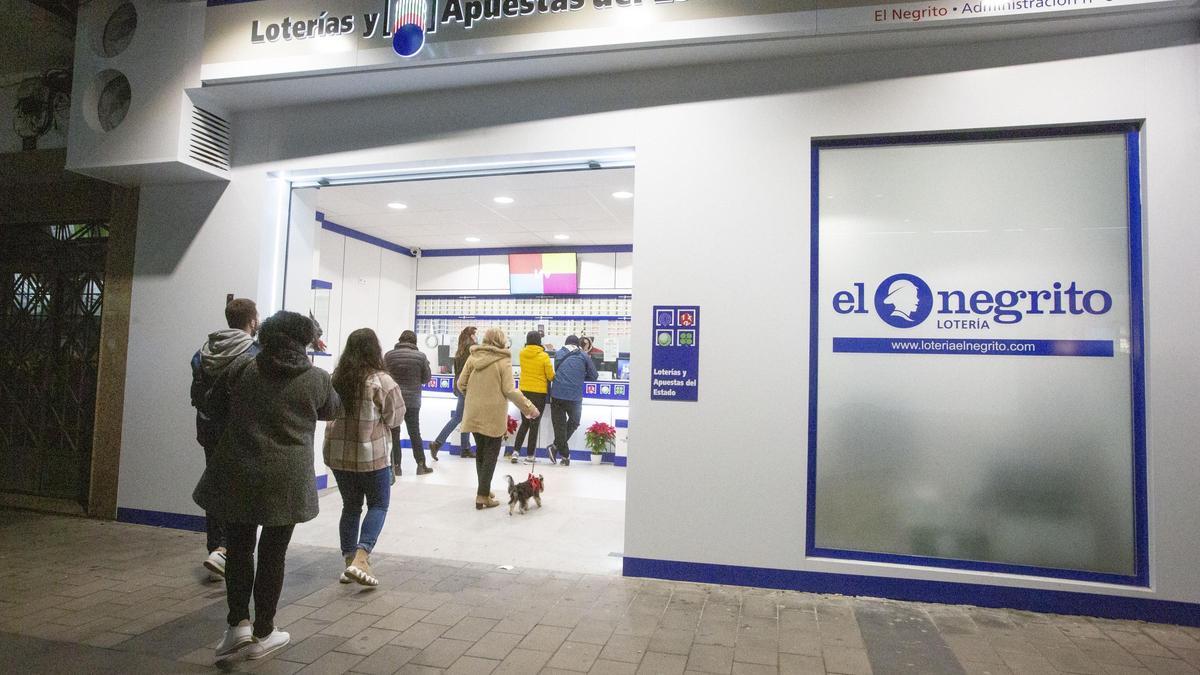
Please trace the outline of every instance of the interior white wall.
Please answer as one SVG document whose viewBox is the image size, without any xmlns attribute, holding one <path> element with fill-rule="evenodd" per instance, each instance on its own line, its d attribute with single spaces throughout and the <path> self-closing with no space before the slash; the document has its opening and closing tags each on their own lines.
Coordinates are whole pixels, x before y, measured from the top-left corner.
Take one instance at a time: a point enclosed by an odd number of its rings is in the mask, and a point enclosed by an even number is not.
<svg viewBox="0 0 1200 675">
<path fill-rule="evenodd" d="M 625 555 L 646 558 L 1073 590 L 1200 602 L 1200 520 L 1195 518 L 1194 487 L 1200 480 L 1193 449 L 1200 430 L 1192 395 L 1200 369 L 1190 350 L 1200 303 L 1192 258 L 1200 243 L 1193 216 L 1200 211 L 1200 194 L 1192 185 L 1200 151 L 1200 50 L 1195 24 L 1114 33 L 809 58 L 531 83 L 255 113 L 236 119 L 237 165 L 226 193 L 180 205 L 203 188 L 143 191 L 136 272 L 120 501 L 126 507 L 196 512 L 186 501 L 202 457 L 182 431 L 171 441 L 164 429 L 188 429 L 185 362 L 199 342 L 196 325 L 217 325 L 225 287 L 255 280 L 254 270 L 271 261 L 272 187 L 266 171 L 460 158 L 605 147 L 637 147 L 637 206 L 632 261 L 638 268 L 634 342 L 650 344 L 649 316 L 653 304 L 698 303 L 705 313 L 699 402 L 650 402 L 644 354 L 635 353 L 631 422 L 641 450 L 629 468 Z M 812 137 L 1062 123 L 1145 118 L 1147 390 L 1152 589 L 1126 589 L 1079 582 L 804 558 L 808 353 L 809 144 Z M 767 362 L 745 359 L 751 326 L 785 338 L 771 345 Z M 747 489 L 729 498 L 706 498 L 727 491 L 731 478 Z M 274 297 L 266 274 L 258 297 Z M 753 288 L 743 281 L 749 270 L 764 284 Z"/>
</svg>

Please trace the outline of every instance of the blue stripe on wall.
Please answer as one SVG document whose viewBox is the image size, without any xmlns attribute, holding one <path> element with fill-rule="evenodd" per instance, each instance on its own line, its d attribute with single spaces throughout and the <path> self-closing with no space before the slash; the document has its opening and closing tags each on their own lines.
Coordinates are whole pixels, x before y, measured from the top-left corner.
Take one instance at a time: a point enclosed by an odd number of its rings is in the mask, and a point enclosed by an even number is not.
<svg viewBox="0 0 1200 675">
<path fill-rule="evenodd" d="M 887 598 L 897 600 L 970 605 L 1127 620 L 1137 620 L 1194 626 L 1200 626 L 1200 604 L 1144 598 L 1111 596 L 1098 594 L 896 578 L 671 561 L 626 557 L 622 560 L 624 576 L 792 590 L 806 592 Z"/>
<path fill-rule="evenodd" d="M 321 228 L 349 238 L 364 242 L 378 247 L 410 257 L 415 257 L 412 251 L 406 247 L 394 243 L 324 219 L 324 213 L 317 212 L 317 219 L 320 223 Z"/>
<path fill-rule="evenodd" d="M 202 516 L 126 508 L 117 508 L 117 520 L 120 522 L 200 532 L 204 532 L 206 528 L 206 518 Z"/>
</svg>

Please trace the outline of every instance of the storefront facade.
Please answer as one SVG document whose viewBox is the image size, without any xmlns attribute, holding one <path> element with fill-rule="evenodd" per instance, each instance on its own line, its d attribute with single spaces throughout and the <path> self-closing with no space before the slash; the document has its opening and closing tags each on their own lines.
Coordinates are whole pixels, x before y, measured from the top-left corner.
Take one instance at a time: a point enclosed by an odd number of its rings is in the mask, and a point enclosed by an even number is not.
<svg viewBox="0 0 1200 675">
<path fill-rule="evenodd" d="M 703 318 L 695 401 L 655 399 L 650 350 L 634 353 L 629 416 L 638 448 L 629 464 L 624 560 L 625 574 L 1200 624 L 1195 447 L 1200 428 L 1190 393 L 1200 370 L 1188 347 L 1200 303 L 1191 257 L 1200 240 L 1192 222 L 1200 209 L 1192 171 L 1200 157 L 1200 34 L 1194 14 L 1147 13 L 1020 28 L 1014 23 L 930 30 L 927 39 L 859 35 L 844 52 L 797 16 L 789 37 L 744 48 L 753 60 L 729 50 L 664 51 L 664 65 L 646 68 L 645 49 L 629 52 L 640 68 L 584 69 L 578 52 L 488 79 L 497 63 L 412 72 L 430 85 L 404 94 L 389 90 L 405 69 L 356 70 L 320 77 L 273 77 L 256 91 L 254 81 L 202 84 L 203 48 L 176 63 L 175 100 L 190 91 L 229 118 L 232 150 L 227 174 L 181 168 L 169 184 L 155 182 L 86 138 L 72 150 L 75 169 L 141 184 L 118 498 L 121 519 L 184 525 L 198 513 L 189 495 L 204 461 L 192 440 L 185 363 L 210 327 L 219 326 L 226 293 L 256 298 L 262 309 L 308 309 L 309 292 L 286 275 L 291 185 L 376 172 L 463 170 L 485 164 L 520 166 L 621 152 L 634 156 L 637 202 L 633 246 L 632 344 L 660 344 L 658 307 L 696 307 Z M 866 446 L 865 457 L 841 456 L 852 468 L 913 441 L 938 423 L 928 408 L 887 407 L 889 387 L 864 388 L 883 408 L 832 411 L 817 374 L 839 375 L 832 337 L 1109 342 L 1112 356 L 1044 354 L 1030 370 L 1027 356 L 896 354 L 862 356 L 842 377 L 908 378 L 932 400 L 963 448 L 978 450 L 1031 419 L 1029 436 L 1045 444 L 1054 415 L 1021 407 L 1045 381 L 1075 383 L 1056 395 L 1095 393 L 1097 406 L 1063 405 L 1064 431 L 1094 428 L 1122 437 L 1104 456 L 1121 459 L 1110 473 L 1093 473 L 1101 442 L 1084 441 L 1062 461 L 1084 473 L 1067 513 L 1113 510 L 1113 518 L 1087 518 L 1094 542 L 1109 536 L 1121 543 L 1088 559 L 1063 559 L 1029 538 L 1069 539 L 1081 530 L 1067 517 L 1058 531 L 981 509 L 968 513 L 963 537 L 935 513 L 969 504 L 932 492 L 929 539 L 908 538 L 908 548 L 878 535 L 878 514 L 851 509 L 822 488 L 872 499 L 862 482 L 822 481 L 824 449 L 855 442 L 820 436 L 817 420 L 912 413 L 891 447 Z M 1072 145 L 1028 165 L 1076 176 L 1095 159 L 1098 210 L 1086 216 L 1086 188 L 1039 191 L 1043 201 L 1065 194 L 1061 214 L 1049 206 L 1037 216 L 1119 230 L 1119 236 L 1077 246 L 1054 239 L 1042 222 L 979 225 L 953 214 L 931 232 L 1012 229 L 987 259 L 988 237 L 945 243 L 940 259 L 924 239 L 859 240 L 826 250 L 842 218 L 887 217 L 947 200 L 926 166 L 922 185 L 903 185 L 904 167 L 871 178 L 850 162 L 837 165 L 840 138 L 868 138 L 906 147 L 958 147 L 954 143 L 1018 143 L 1079 137 L 1080 125 L 1107 144 L 1093 154 Z M 878 290 L 892 298 L 890 273 L 908 273 L 927 282 L 926 308 L 938 312 L 961 291 L 963 306 L 947 305 L 948 319 L 991 322 L 916 333 L 891 323 L 847 324 Z M 1076 281 L 1081 311 L 1043 318 L 1025 302 L 1021 331 L 995 311 L 1000 289 L 1052 292 Z M 874 179 L 880 195 L 906 194 L 883 210 L 823 210 L 820 176 L 851 186 Z M 983 384 L 1029 368 L 1003 396 L 982 398 Z M 895 475 L 893 492 L 914 493 L 905 476 L 938 470 L 938 458 Z M 947 174 L 970 196 L 970 162 Z M 1012 495 L 1015 472 L 980 488 Z M 1034 202 L 1020 182 L 1013 175 L 1013 201 Z M 953 416 L 987 420 L 987 426 L 956 428 Z M 1020 153 L 996 162 L 1026 174 Z M 138 120 L 132 117 L 114 132 L 136 135 Z M 1035 263 L 1025 259 L 1043 249 L 1057 252 Z M 979 192 L 1002 205 L 1003 189 Z M 1104 494 L 1088 492 L 1099 483 L 1118 485 Z M 440 57 L 432 34 L 423 52 Z M 204 8 L 188 7 L 192 20 L 205 19 Z M 833 261 L 847 274 L 825 277 Z M 1016 512 L 1040 498 L 1026 493 Z"/>
</svg>

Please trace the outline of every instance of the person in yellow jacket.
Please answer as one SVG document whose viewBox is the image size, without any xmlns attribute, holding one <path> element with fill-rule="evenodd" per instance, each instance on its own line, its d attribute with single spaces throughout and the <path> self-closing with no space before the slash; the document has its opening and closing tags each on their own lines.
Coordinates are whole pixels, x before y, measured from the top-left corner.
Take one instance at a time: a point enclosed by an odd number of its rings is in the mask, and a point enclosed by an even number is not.
<svg viewBox="0 0 1200 675">
<path fill-rule="evenodd" d="M 543 413 L 548 399 L 549 384 L 554 378 L 554 364 L 542 344 L 542 334 L 538 331 L 532 331 L 527 334 L 526 343 L 519 355 L 520 373 L 519 387 L 524 396 L 536 406 L 539 412 L 539 417 L 531 419 L 524 417 L 515 435 L 514 445 L 511 451 L 511 463 L 518 463 L 521 447 L 528 433 L 528 441 L 526 462 L 531 464 L 535 462 L 535 453 L 540 427 L 540 414 Z"/>
</svg>

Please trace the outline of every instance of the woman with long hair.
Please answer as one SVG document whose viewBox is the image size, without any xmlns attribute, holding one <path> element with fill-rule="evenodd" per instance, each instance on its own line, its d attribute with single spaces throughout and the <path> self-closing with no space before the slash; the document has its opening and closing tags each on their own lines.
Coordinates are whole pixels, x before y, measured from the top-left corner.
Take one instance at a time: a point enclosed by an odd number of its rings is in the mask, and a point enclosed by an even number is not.
<svg viewBox="0 0 1200 675">
<path fill-rule="evenodd" d="M 379 341 L 374 331 L 367 327 L 351 332 L 332 376 L 332 383 L 343 403 L 343 413 L 326 426 L 323 455 L 325 462 L 334 474 L 343 503 L 339 527 L 340 546 L 346 565 L 340 581 L 344 583 L 356 582 L 366 586 L 378 586 L 379 580 L 371 574 L 369 555 L 376 544 L 386 518 L 390 500 L 390 487 L 394 479 L 390 470 L 391 456 L 388 446 L 392 433 L 404 420 L 405 406 L 400 388 L 386 370 Z M 360 520 L 364 498 L 367 505 L 366 517 Z"/>
<path fill-rule="evenodd" d="M 538 408 L 515 387 L 511 355 L 505 333 L 500 328 L 490 328 L 485 332 L 483 343 L 472 347 L 460 377 L 456 381 L 456 386 L 464 395 L 464 408 L 463 431 L 473 433 L 476 441 L 477 492 L 475 502 L 476 509 L 490 508 L 500 505 L 492 493 L 490 487 L 501 448 L 502 439 L 507 430 L 508 402 L 516 404 L 527 418 L 534 419 L 540 414 Z"/>
<path fill-rule="evenodd" d="M 475 345 L 477 328 L 473 326 L 468 326 L 459 333 L 457 348 L 454 360 L 454 373 L 456 381 L 461 377 L 461 373 L 469 355 L 471 347 Z M 436 453 L 444 444 L 453 429 L 461 423 L 463 416 L 465 398 L 455 387 L 455 393 L 457 400 L 456 409 L 452 411 L 450 419 L 443 428 L 434 441 L 430 443 L 431 453 Z M 468 432 L 464 430 L 460 433 L 461 457 L 473 457 L 475 453 L 471 452 L 470 436 Z"/>
</svg>

